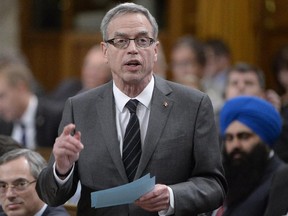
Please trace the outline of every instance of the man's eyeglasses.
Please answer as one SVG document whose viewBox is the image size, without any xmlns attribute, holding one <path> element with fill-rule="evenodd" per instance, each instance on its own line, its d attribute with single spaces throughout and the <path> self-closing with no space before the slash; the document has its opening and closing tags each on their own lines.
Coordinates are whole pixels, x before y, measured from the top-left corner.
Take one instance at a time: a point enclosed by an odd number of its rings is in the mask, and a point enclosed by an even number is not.
<svg viewBox="0 0 288 216">
<path fill-rule="evenodd" d="M 246 141 L 255 135 L 254 133 L 248 132 L 240 132 L 234 135 L 229 133 L 228 133 L 224 135 L 224 141 L 228 142 L 232 142 L 236 136 L 238 140 L 242 141 Z"/>
<path fill-rule="evenodd" d="M 115 47 L 119 49 L 126 49 L 129 45 L 131 40 L 134 40 L 136 47 L 141 48 L 146 48 L 152 45 L 155 41 L 155 40 L 149 37 L 137 37 L 133 39 L 127 38 L 115 38 L 107 40 L 104 42 L 111 44 Z"/>
<path fill-rule="evenodd" d="M 29 187 L 28 186 L 36 182 L 37 180 L 32 181 L 30 182 L 26 180 L 22 180 L 20 181 L 16 181 L 11 184 L 9 184 L 5 182 L 0 182 L 0 194 L 2 195 L 6 193 L 7 193 L 7 191 L 9 187 L 13 188 L 16 192 L 20 192 L 25 190 Z"/>
</svg>

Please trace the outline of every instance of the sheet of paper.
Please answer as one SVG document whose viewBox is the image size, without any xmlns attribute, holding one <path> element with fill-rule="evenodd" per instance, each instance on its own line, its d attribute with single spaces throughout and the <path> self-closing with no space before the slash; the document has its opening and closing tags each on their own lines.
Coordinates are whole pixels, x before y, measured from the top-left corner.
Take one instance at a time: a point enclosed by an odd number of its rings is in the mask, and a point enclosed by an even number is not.
<svg viewBox="0 0 288 216">
<path fill-rule="evenodd" d="M 126 204 L 132 203 L 143 195 L 150 191 L 154 189 L 155 183 L 155 177 L 150 178 L 150 174 L 148 174 L 137 180 L 127 184 L 112 188 L 104 190 L 93 192 L 91 194 L 91 207 L 97 208 Z"/>
</svg>

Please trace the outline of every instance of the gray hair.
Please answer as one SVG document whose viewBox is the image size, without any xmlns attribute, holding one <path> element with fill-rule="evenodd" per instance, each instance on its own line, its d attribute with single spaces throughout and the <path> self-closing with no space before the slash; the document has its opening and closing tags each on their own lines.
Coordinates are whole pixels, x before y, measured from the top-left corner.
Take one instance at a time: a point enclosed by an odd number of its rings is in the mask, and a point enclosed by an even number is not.
<svg viewBox="0 0 288 216">
<path fill-rule="evenodd" d="M 9 162 L 19 158 L 21 157 L 25 157 L 27 159 L 30 169 L 31 175 L 36 179 L 37 179 L 41 171 L 47 166 L 47 162 L 45 160 L 38 152 L 28 149 L 21 148 L 19 149 L 15 149 L 10 151 L 6 153 L 2 156 L 0 158 L 0 165 L 2 165 Z"/>
<path fill-rule="evenodd" d="M 144 15 L 148 20 L 152 26 L 153 30 L 153 35 L 154 39 L 157 39 L 158 35 L 158 25 L 155 19 L 147 9 L 141 5 L 138 5 L 134 3 L 122 3 L 111 9 L 107 12 L 103 19 L 101 23 L 101 31 L 104 42 L 106 40 L 108 40 L 107 31 L 108 26 L 111 21 L 112 20 L 118 16 L 120 15 L 132 13 L 139 13 Z"/>
</svg>

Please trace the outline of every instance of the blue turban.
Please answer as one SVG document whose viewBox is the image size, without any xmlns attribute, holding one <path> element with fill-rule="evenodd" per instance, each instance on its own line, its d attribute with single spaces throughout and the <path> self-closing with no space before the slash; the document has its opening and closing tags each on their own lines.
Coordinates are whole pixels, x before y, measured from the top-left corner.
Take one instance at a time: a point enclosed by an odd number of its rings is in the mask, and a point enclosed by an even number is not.
<svg viewBox="0 0 288 216">
<path fill-rule="evenodd" d="M 227 128 L 232 122 L 237 120 L 248 127 L 256 134 L 267 144 L 272 147 L 276 140 L 279 136 L 281 131 L 282 123 L 280 115 L 278 111 L 273 107 L 271 103 L 257 97 L 251 96 L 240 96 L 229 100 L 225 103 L 221 111 L 220 116 L 220 123 L 221 135 L 224 135 Z"/>
</svg>

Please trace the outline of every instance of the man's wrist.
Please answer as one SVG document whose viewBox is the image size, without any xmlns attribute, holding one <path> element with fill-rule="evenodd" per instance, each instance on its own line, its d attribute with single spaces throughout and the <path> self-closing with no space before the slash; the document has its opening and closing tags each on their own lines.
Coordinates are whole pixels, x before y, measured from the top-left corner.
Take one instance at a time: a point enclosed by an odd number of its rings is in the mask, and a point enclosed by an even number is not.
<svg viewBox="0 0 288 216">
<path fill-rule="evenodd" d="M 66 178 L 70 173 L 73 167 L 73 165 L 67 172 L 63 174 L 59 173 L 57 169 L 55 168 L 56 175 L 61 178 Z"/>
</svg>

